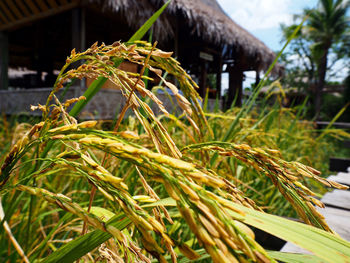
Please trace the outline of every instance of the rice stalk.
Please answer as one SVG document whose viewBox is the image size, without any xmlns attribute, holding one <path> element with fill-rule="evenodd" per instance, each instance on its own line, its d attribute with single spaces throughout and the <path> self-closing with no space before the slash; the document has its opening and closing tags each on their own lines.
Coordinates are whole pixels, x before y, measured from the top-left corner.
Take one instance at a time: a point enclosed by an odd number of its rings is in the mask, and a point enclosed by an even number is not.
<svg viewBox="0 0 350 263">
<path fill-rule="evenodd" d="M 15 190 L 37 196 L 40 203 L 32 212 L 40 218 L 40 213 L 50 203 L 76 216 L 93 228 L 111 234 L 120 246 L 115 246 L 113 252 L 102 245 L 98 256 L 127 261 L 130 255 L 136 260 L 150 262 L 151 258 L 165 263 L 167 257 L 177 263 L 177 248 L 190 259 L 197 259 L 200 255 L 194 251 L 202 246 L 214 262 L 276 262 L 255 240 L 254 232 L 246 225 L 246 212 L 237 205 L 262 212 L 261 207 L 234 183 L 229 176 L 222 176 L 219 168 L 226 167 L 225 157 L 236 158 L 259 173 L 266 175 L 307 223 L 332 232 L 323 218 L 312 205 L 322 206 L 311 189 L 303 184 L 305 178 L 310 178 L 330 187 L 345 189 L 340 185 L 322 178 L 317 170 L 295 161 L 285 161 L 279 151 L 252 147 L 245 144 L 226 143 L 211 141 L 214 135 L 210 126 L 212 119 L 207 120 L 198 102 L 199 96 L 195 91 L 196 85 L 169 52 L 164 52 L 145 42 L 137 41 L 132 46 L 118 42 L 108 45 L 96 43 L 84 52 L 77 53 L 73 50 L 61 71 L 46 104 L 32 107 L 43 111 L 43 121 L 29 128 L 16 142 L 4 159 L 0 171 L 0 194 L 8 195 Z M 117 126 L 120 132 L 99 130 L 97 121 L 80 122 L 65 112 L 71 104 L 84 100 L 84 97 L 71 99 L 61 103 L 54 94 L 61 89 L 73 78 L 89 78 L 96 79 L 102 76 L 110 80 L 122 93 L 138 120 L 138 126 L 143 128 L 147 136 L 126 130 L 122 131 L 124 114 L 121 114 Z M 155 94 L 145 88 L 143 72 L 137 73 L 127 72 L 117 68 L 114 61 L 118 59 L 124 59 L 140 65 L 160 78 L 167 87 L 171 89 L 186 118 L 182 121 L 170 115 Z M 75 194 L 91 185 L 96 189 L 98 207 L 115 214 L 124 214 L 132 224 L 123 232 L 104 222 L 90 211 L 92 195 Z M 157 117 L 142 97 L 146 97 L 158 105 L 163 114 L 174 122 L 178 132 L 191 126 L 193 133 L 186 133 L 190 140 L 199 143 L 185 146 L 181 152 L 171 133 L 164 124 L 163 117 Z M 243 127 L 254 125 L 240 139 L 255 140 L 253 134 L 265 121 L 269 122 L 277 111 L 259 122 L 252 116 L 246 116 L 237 122 Z M 168 197 L 174 198 L 176 207 L 169 209 L 164 205 L 155 205 L 151 210 L 141 205 L 142 202 L 156 202 Z M 179 93 L 177 87 L 162 77 L 163 70 L 175 76 L 185 97 Z M 31 245 L 33 255 L 48 255 L 50 251 L 35 251 L 37 247 L 44 248 L 39 241 Z M 45 219 L 46 224 L 60 221 L 58 212 Z M 208 152 L 218 152 L 216 167 L 208 165 L 212 160 Z M 184 233 L 189 233 L 194 245 L 188 245 L 181 240 Z M 46 235 L 42 222 L 38 221 L 39 229 L 45 240 L 48 235 L 53 241 L 53 234 Z M 87 62 L 77 68 L 67 70 L 72 63 L 81 60 Z M 210 118 L 230 120 L 215 113 Z M 269 131 L 259 131 L 254 136 L 268 135 Z M 61 236 L 54 240 L 68 240 L 68 236 Z M 17 212 L 23 216 L 20 206 L 16 204 Z M 82 203 L 88 205 L 88 210 L 83 209 Z M 51 249 L 55 250 L 54 242 L 50 242 Z M 92 252 L 89 258 L 93 258 L 97 252 Z M 28 233 L 35 231 L 33 226 Z M 209 131 L 206 135 L 205 128 Z"/>
<path fill-rule="evenodd" d="M 328 187 L 333 187 L 339 189 L 348 189 L 348 187 L 332 181 L 324 179 L 319 176 L 320 172 L 310 167 L 297 162 L 287 162 L 259 148 L 253 148 L 245 144 L 238 145 L 238 144 L 218 142 L 205 143 L 187 146 L 181 151 L 196 151 L 200 150 L 215 151 L 224 156 L 231 156 L 245 163 L 257 171 L 264 174 L 269 177 L 281 193 L 292 205 L 303 220 L 307 223 L 323 229 L 332 232 L 322 216 L 314 207 L 314 205 L 324 208 L 324 204 L 313 196 L 317 195 L 300 182 L 303 178 L 311 178 L 323 184 Z"/>
</svg>

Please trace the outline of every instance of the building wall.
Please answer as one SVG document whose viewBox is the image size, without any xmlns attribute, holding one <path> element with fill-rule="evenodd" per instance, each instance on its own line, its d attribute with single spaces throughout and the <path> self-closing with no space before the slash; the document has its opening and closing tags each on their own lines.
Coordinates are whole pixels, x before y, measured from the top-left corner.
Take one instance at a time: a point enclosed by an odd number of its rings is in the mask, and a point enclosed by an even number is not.
<svg viewBox="0 0 350 263">
<path fill-rule="evenodd" d="M 38 111 L 31 112 L 30 105 L 45 104 L 46 100 L 52 89 L 50 88 L 42 88 L 40 89 L 10 90 L 0 90 L 0 112 L 10 115 L 13 114 L 26 114 L 39 116 L 42 112 Z M 86 106 L 80 116 L 82 119 L 113 119 L 117 111 L 119 113 L 125 104 L 125 99 L 119 90 L 101 89 L 95 96 Z M 177 115 L 182 113 L 182 111 L 178 105 L 174 96 L 170 99 L 168 95 L 164 94 L 158 94 L 157 96 L 163 103 L 168 112 Z M 78 87 L 71 87 L 65 95 L 63 101 L 68 98 L 79 97 L 81 94 Z M 211 112 L 215 106 L 215 99 L 209 99 L 208 107 Z M 155 114 L 160 114 L 158 107 L 152 103 L 151 107 Z M 55 95 L 59 98 L 61 94 L 59 93 Z M 132 111 L 128 110 L 128 115 Z M 222 105 L 221 100 L 219 105 Z"/>
</svg>

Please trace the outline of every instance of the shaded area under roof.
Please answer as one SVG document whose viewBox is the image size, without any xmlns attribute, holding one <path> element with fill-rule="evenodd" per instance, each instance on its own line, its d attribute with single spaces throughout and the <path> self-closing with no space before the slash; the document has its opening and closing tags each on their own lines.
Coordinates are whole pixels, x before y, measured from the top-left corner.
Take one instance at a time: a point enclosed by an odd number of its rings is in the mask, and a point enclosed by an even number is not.
<svg viewBox="0 0 350 263">
<path fill-rule="evenodd" d="M 0 59 L 0 88 L 8 89 L 8 67 L 23 67 L 36 71 L 35 76 L 27 75 L 28 80 L 24 79 L 25 84 L 14 84 L 10 87 L 44 87 L 50 84 L 55 77 L 53 72 L 64 64 L 64 59 L 73 47 L 81 51 L 96 41 L 110 43 L 119 40 L 126 41 L 150 17 L 164 4 L 166 0 L 57 0 L 53 1 L 41 0 L 33 0 L 29 2 L 19 1 L 0 4 L 0 44 L 3 48 Z M 253 70 L 257 72 L 266 71 L 275 58 L 275 54 L 263 43 L 231 19 L 215 0 L 173 0 L 153 26 L 153 41 L 159 40 L 159 48 L 169 51 L 175 51 L 174 56 L 178 58 L 182 65 L 200 85 L 199 93 L 203 98 L 208 90 L 212 99 L 221 95 L 221 76 L 223 72 L 228 73 L 229 79 L 226 105 L 230 106 L 237 93 L 238 105 L 242 100 L 242 85 L 244 78 L 244 71 Z M 280 75 L 281 67 L 277 65 L 274 71 L 275 75 Z M 260 77 L 257 73 L 255 83 L 259 82 Z M 43 73 L 48 74 L 43 79 Z"/>
<path fill-rule="evenodd" d="M 162 15 L 157 22 L 154 30 L 154 34 L 157 39 L 162 40 L 174 37 L 174 29 L 172 17 L 174 16 L 180 19 L 185 19 L 187 24 L 190 28 L 192 34 L 203 40 L 221 47 L 224 51 L 223 55 L 225 59 L 231 59 L 237 57 L 245 57 L 245 63 L 249 65 L 246 70 L 251 69 L 260 71 L 268 68 L 275 58 L 275 53 L 266 46 L 265 44 L 232 20 L 223 10 L 215 0 L 172 0 L 165 12 L 171 16 Z M 88 0 L 91 2 L 102 4 L 103 9 L 113 10 L 116 12 L 123 12 L 129 24 L 136 28 L 140 27 L 144 22 L 148 18 L 166 1 L 158 0 Z M 278 66 L 274 72 L 276 73 L 280 70 Z"/>
</svg>

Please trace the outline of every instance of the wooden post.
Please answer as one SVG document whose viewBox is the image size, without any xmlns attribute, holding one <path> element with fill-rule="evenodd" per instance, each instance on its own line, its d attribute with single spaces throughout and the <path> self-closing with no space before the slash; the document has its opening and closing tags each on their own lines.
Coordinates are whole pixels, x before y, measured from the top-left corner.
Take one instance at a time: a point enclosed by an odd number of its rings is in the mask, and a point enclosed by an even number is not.
<svg viewBox="0 0 350 263">
<path fill-rule="evenodd" d="M 8 59 L 9 55 L 8 40 L 8 36 L 4 32 L 0 32 L 0 89 L 8 89 Z"/>
<path fill-rule="evenodd" d="M 86 47 L 86 30 L 85 9 L 83 8 L 76 8 L 72 10 L 72 49 L 75 48 L 77 52 L 85 51 Z M 76 96 L 80 96 L 82 92 L 86 87 L 86 82 L 85 80 L 81 80 L 79 86 L 79 90 L 77 90 L 77 94 L 75 94 Z"/>
<path fill-rule="evenodd" d="M 217 67 L 216 82 L 216 96 L 219 100 L 221 97 L 221 88 L 222 72 L 222 57 L 223 56 L 219 55 L 218 68 Z"/>
<path fill-rule="evenodd" d="M 235 106 L 239 106 L 238 107 L 242 106 L 242 100 L 243 80 L 243 71 L 240 67 L 236 66 L 232 67 L 232 66 L 228 68 L 229 76 L 229 86 L 228 95 L 226 103 L 226 109 L 230 108 L 235 98 L 236 98 Z"/>
<path fill-rule="evenodd" d="M 200 69 L 201 69 L 200 73 L 199 82 L 199 88 L 198 92 L 201 97 L 204 98 L 206 93 L 207 77 L 207 65 L 208 63 L 206 61 L 202 60 Z"/>
<path fill-rule="evenodd" d="M 174 57 L 178 59 L 179 55 L 179 22 L 177 16 L 175 16 L 174 34 Z"/>
<path fill-rule="evenodd" d="M 86 36 L 85 27 L 85 10 L 82 8 L 76 8 L 72 10 L 72 48 L 75 48 L 77 52 L 80 52 L 85 50 L 86 41 L 85 40 L 85 34 Z"/>
<path fill-rule="evenodd" d="M 260 73 L 257 69 L 256 71 L 256 75 L 255 88 L 257 87 L 260 81 Z"/>
<path fill-rule="evenodd" d="M 175 20 L 174 25 L 174 57 L 177 59 L 179 59 L 179 21 L 177 16 L 174 16 Z M 179 84 L 177 78 L 174 78 L 174 83 L 177 87 Z"/>
<path fill-rule="evenodd" d="M 34 81 L 34 82 L 29 84 L 31 88 L 36 88 L 43 87 L 42 74 L 44 71 L 49 70 L 49 67 L 47 67 L 48 61 L 48 57 L 50 57 L 49 52 L 46 56 L 46 51 L 50 52 L 48 48 L 45 44 L 45 37 L 47 33 L 44 27 L 44 24 L 40 23 L 36 23 L 35 28 L 35 36 L 34 49 L 35 47 L 34 56 L 34 68 L 36 71 L 36 77 Z"/>
</svg>

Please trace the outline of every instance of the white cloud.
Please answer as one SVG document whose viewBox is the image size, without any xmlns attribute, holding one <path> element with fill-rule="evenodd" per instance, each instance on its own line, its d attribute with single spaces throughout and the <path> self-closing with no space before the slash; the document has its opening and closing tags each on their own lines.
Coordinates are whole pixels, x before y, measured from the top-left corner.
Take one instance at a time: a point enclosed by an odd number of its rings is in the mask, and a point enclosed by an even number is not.
<svg viewBox="0 0 350 263">
<path fill-rule="evenodd" d="M 292 14 L 289 7 L 293 4 L 292 0 L 225 0 L 218 0 L 219 3 L 228 15 L 236 22 L 249 31 L 253 31 L 261 29 L 266 29 L 279 28 L 280 23 L 284 23 L 288 24 L 292 22 Z"/>
</svg>

